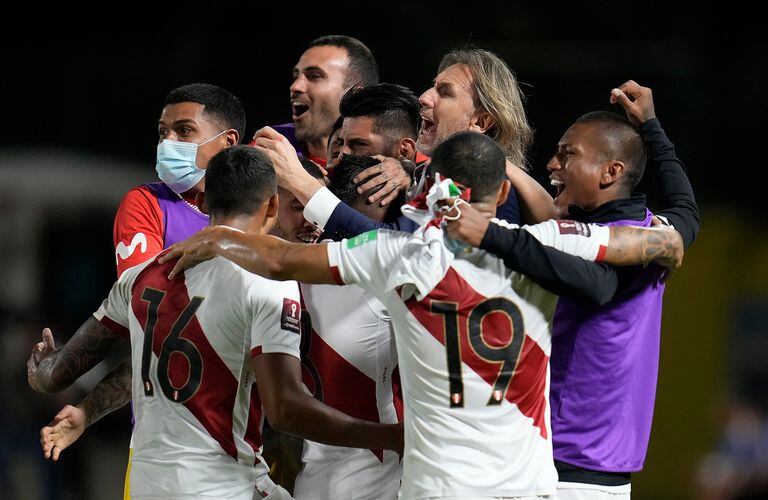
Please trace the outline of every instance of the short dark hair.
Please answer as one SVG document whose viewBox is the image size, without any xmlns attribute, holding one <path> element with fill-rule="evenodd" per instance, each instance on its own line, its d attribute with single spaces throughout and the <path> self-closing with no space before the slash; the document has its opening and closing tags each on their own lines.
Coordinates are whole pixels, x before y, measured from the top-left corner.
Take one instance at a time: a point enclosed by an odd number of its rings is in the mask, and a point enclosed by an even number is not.
<svg viewBox="0 0 768 500">
<path fill-rule="evenodd" d="M 165 99 L 164 106 L 185 102 L 194 102 L 204 106 L 204 113 L 223 127 L 235 129 L 238 133 L 241 140 L 245 135 L 246 119 L 244 107 L 238 98 L 228 91 L 215 85 L 203 83 L 194 83 L 179 87 L 171 91 Z"/>
<path fill-rule="evenodd" d="M 322 180 L 325 176 L 316 163 L 302 155 L 303 156 L 299 156 L 300 163 L 301 163 L 305 171 L 309 173 L 314 178 Z"/>
<path fill-rule="evenodd" d="M 451 136 L 436 147 L 431 158 L 430 170 L 465 186 L 471 188 L 471 201 L 483 200 L 494 194 L 506 177 L 506 158 L 504 153 L 497 143 L 490 137 L 476 132 L 461 132 Z"/>
<path fill-rule="evenodd" d="M 239 214 L 251 215 L 257 212 L 265 200 L 276 193 L 277 187 L 276 175 L 271 161 L 266 154 L 254 148 L 247 146 L 232 146 L 221 151 L 210 160 L 206 173 L 205 181 L 206 187 L 205 192 L 208 208 L 212 216 L 226 217 Z"/>
<path fill-rule="evenodd" d="M 379 83 L 379 72 L 377 63 L 370 49 L 358 39 L 344 35 L 326 35 L 315 39 L 309 43 L 308 48 L 320 46 L 333 46 L 343 48 L 347 51 L 349 62 L 349 70 L 346 83 L 348 87 L 373 85 Z"/>
<path fill-rule="evenodd" d="M 638 129 L 626 118 L 616 113 L 605 111 L 594 111 L 585 114 L 577 119 L 575 123 L 596 123 L 600 125 L 602 133 L 600 137 L 604 138 L 607 149 L 604 153 L 614 159 L 621 161 L 627 166 L 622 182 L 625 191 L 629 196 L 643 177 L 647 155 L 646 148 Z"/>
<path fill-rule="evenodd" d="M 367 116 L 375 118 L 374 127 L 374 132 L 386 136 L 390 142 L 404 137 L 417 138 L 418 130 L 420 107 L 419 100 L 411 90 L 403 86 L 389 83 L 382 83 L 365 87 L 353 87 L 345 93 L 340 102 L 340 113 L 343 118 Z"/>
<path fill-rule="evenodd" d="M 329 177 L 330 181 L 329 189 L 343 202 L 350 205 L 359 197 L 372 194 L 379 189 L 374 188 L 370 193 L 360 194 L 357 193 L 357 186 L 352 180 L 357 174 L 372 166 L 379 164 L 380 160 L 369 156 L 359 155 L 343 155 Z"/>
<path fill-rule="evenodd" d="M 339 162 L 330 175 L 330 183 L 329 188 L 340 200 L 348 205 L 352 205 L 357 200 L 364 200 L 381 189 L 384 185 L 379 185 L 364 193 L 358 193 L 357 190 L 358 185 L 353 180 L 357 175 L 368 168 L 380 163 L 380 160 L 369 156 L 359 155 L 345 155 L 341 156 Z M 384 218 L 384 222 L 390 222 L 397 218 L 400 214 L 399 210 L 401 205 L 405 202 L 405 194 L 401 191 L 399 199 L 392 202 Z"/>
</svg>

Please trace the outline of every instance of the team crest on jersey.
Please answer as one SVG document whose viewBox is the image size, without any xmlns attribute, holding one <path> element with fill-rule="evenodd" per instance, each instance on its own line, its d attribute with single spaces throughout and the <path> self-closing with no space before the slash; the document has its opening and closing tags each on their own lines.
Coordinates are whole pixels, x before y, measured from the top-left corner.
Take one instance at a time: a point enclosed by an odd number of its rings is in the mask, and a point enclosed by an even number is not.
<svg viewBox="0 0 768 500">
<path fill-rule="evenodd" d="M 376 240 L 378 232 L 378 230 L 373 230 L 360 234 L 348 240 L 347 241 L 347 249 L 352 249 L 366 243 Z"/>
<path fill-rule="evenodd" d="M 581 235 L 587 237 L 591 236 L 591 231 L 588 225 L 584 223 L 576 221 L 568 220 L 562 220 L 558 221 L 559 234 L 570 234 Z"/>
<path fill-rule="evenodd" d="M 301 318 L 301 308 L 299 302 L 288 298 L 284 298 L 281 320 L 281 329 L 289 331 L 299 334 L 301 330 L 300 326 Z"/>
</svg>

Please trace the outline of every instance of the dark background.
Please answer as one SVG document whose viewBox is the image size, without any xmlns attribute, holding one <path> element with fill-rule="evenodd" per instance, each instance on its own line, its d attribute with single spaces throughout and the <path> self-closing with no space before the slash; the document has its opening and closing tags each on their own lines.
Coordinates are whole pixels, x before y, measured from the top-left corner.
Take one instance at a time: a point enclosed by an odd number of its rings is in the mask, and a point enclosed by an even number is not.
<svg viewBox="0 0 768 500">
<path fill-rule="evenodd" d="M 288 91 L 292 67 L 308 41 L 321 34 L 342 33 L 358 37 L 370 47 L 378 59 L 383 80 L 407 85 L 419 95 L 434 77 L 441 54 L 470 42 L 499 53 L 516 72 L 528 97 L 528 116 L 537 132 L 531 158 L 539 177 L 558 137 L 577 116 L 592 109 L 607 109 L 610 89 L 631 78 L 654 89 L 658 114 L 690 168 L 699 199 L 735 203 L 749 210 L 759 208 L 757 197 L 744 192 L 756 183 L 743 183 L 751 162 L 762 161 L 760 120 L 768 109 L 762 92 L 768 73 L 765 30 L 750 20 L 749 12 L 732 3 L 709 6 L 694 3 L 652 2 L 622 7 L 614 2 L 599 1 L 565 5 L 546 2 L 468 3 L 391 4 L 319 2 L 310 7 L 253 7 L 239 11 L 223 6 L 203 5 L 180 14 L 181 6 L 152 10 L 123 5 L 113 17 L 87 22 L 62 9 L 61 16 L 74 16 L 74 23 L 43 10 L 44 19 L 13 35 L 5 34 L 2 82 L 6 120 L 0 146 L 57 146 L 122 156 L 153 165 L 156 120 L 165 94 L 174 87 L 199 80 L 225 86 L 243 100 L 247 110 L 249 134 L 262 125 L 289 120 Z"/>
<path fill-rule="evenodd" d="M 151 8 L 115 3 L 90 8 L 26 6 L 22 14 L 4 16 L 0 33 L 2 120 L 0 139 L 0 179 L 16 154 L 56 158 L 63 152 L 90 164 L 102 158 L 107 177 L 132 177 L 114 191 L 122 194 L 139 182 L 155 179 L 156 123 L 165 96 L 171 89 L 192 82 L 210 82 L 229 89 L 243 101 L 248 115 L 247 137 L 261 126 L 290 121 L 289 90 L 292 69 L 309 41 L 323 34 L 349 34 L 365 42 L 376 56 L 383 81 L 407 85 L 418 95 L 430 86 L 442 54 L 469 42 L 500 54 L 523 82 L 529 120 L 536 132 L 529 157 L 533 176 L 547 185 L 545 165 L 562 133 L 580 114 L 597 109 L 616 109 L 608 103 L 610 90 L 630 78 L 653 89 L 657 114 L 686 165 L 702 212 L 703 230 L 666 293 L 659 386 L 653 432 L 646 468 L 633 479 L 633 498 L 703 498 L 702 485 L 719 470 L 706 468 L 714 449 L 725 457 L 723 431 L 744 416 L 734 406 L 757 415 L 765 434 L 764 450 L 768 450 L 767 398 L 768 236 L 761 193 L 766 157 L 763 119 L 768 107 L 762 93 L 768 73 L 768 41 L 755 10 L 732 2 L 716 4 L 649 2 L 630 5 L 603 1 L 560 4 L 546 2 L 377 4 L 326 2 L 311 5 L 158 4 Z M 99 305 L 115 278 L 111 225 L 118 200 L 96 203 L 88 193 L 56 203 L 57 194 L 86 181 L 74 163 L 60 166 L 66 181 L 52 187 L 33 167 L 23 180 L 47 187 L 21 195 L 12 181 L 0 181 L 0 261 L 14 262 L 20 252 L 30 253 L 35 272 L 28 276 L 0 277 L 0 346 L 4 359 L 0 366 L 0 488 L 12 498 L 119 498 L 130 425 L 126 408 L 97 424 L 55 464 L 45 464 L 38 454 L 37 431 L 65 404 L 79 401 L 83 387 L 54 397 L 31 393 L 24 379 L 24 361 L 43 326 L 51 326 L 61 342 Z M 10 228 L 23 228 L 25 223 L 3 220 L 29 202 L 39 216 L 27 246 L 19 247 Z M 8 300 L 18 285 L 14 280 L 34 280 L 33 293 L 26 301 Z M 755 462 L 748 457 L 739 470 L 747 470 Z"/>
</svg>

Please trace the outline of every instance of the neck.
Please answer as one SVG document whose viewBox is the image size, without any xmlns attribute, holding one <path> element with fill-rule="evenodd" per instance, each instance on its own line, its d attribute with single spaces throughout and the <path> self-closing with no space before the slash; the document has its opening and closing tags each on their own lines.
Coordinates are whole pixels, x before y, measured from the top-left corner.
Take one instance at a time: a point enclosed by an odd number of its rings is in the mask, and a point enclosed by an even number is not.
<svg viewBox="0 0 768 500">
<path fill-rule="evenodd" d="M 306 147 L 308 155 L 324 159 L 327 159 L 327 145 L 328 137 L 326 136 L 311 142 L 306 142 Z"/>
<path fill-rule="evenodd" d="M 226 226 L 240 230 L 246 233 L 258 233 L 261 225 L 256 222 L 256 217 L 249 215 L 244 215 L 237 215 L 224 217 L 212 216 L 211 218 L 210 225 L 214 226 L 218 225 L 222 226 Z"/>
</svg>

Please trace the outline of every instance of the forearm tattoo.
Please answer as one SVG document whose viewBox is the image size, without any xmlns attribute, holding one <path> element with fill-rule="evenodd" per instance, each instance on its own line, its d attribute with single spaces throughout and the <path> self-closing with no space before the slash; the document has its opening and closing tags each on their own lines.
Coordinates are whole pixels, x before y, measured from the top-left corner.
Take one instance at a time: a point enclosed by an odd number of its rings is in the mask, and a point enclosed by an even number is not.
<svg viewBox="0 0 768 500">
<path fill-rule="evenodd" d="M 78 405 L 85 411 L 86 417 L 86 426 L 89 426 L 111 412 L 122 407 L 131 400 L 132 365 L 130 359 L 119 364 L 100 382 L 93 389 Z"/>
<path fill-rule="evenodd" d="M 70 385 L 82 375 L 108 356 L 114 348 L 127 340 L 92 317 L 82 325 L 71 339 L 60 349 L 50 356 L 41 361 L 37 369 L 37 375 L 41 388 L 46 392 L 56 392 L 62 390 Z"/>
<path fill-rule="evenodd" d="M 681 236 L 673 229 L 651 229 L 628 226 L 612 226 L 611 238 L 618 243 L 615 247 L 616 254 L 622 264 L 634 264 L 638 259 L 644 264 L 654 262 L 667 267 L 677 267 L 681 263 L 683 250 Z"/>
</svg>

